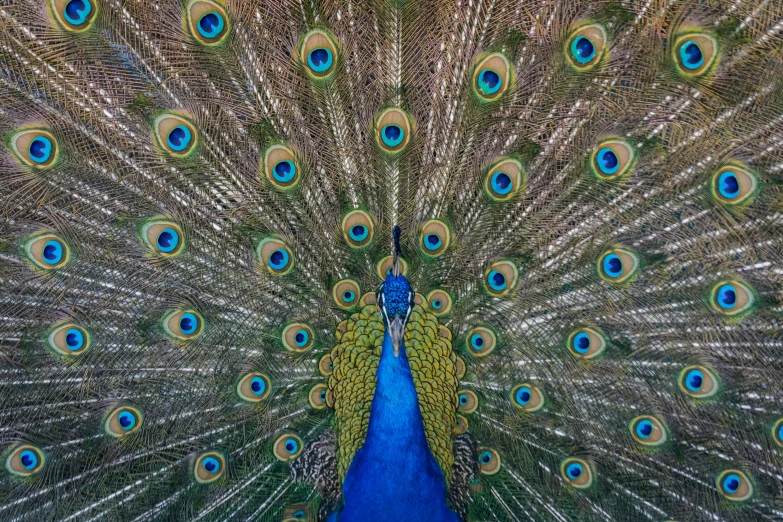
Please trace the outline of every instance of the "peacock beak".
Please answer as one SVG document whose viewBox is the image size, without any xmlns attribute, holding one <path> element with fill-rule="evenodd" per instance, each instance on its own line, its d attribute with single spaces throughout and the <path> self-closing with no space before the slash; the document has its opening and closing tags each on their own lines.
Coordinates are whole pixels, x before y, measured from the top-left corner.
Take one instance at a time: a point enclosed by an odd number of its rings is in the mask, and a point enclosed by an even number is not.
<svg viewBox="0 0 783 522">
<path fill-rule="evenodd" d="M 395 357 L 399 357 L 401 344 L 404 336 L 405 324 L 405 319 L 400 317 L 396 317 L 389 323 L 389 332 L 391 339 Z"/>
</svg>

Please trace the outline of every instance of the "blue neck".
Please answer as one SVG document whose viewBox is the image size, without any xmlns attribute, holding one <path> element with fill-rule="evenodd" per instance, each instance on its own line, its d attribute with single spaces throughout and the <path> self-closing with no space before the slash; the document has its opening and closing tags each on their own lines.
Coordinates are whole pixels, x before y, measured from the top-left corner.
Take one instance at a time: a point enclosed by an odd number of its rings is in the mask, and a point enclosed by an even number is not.
<svg viewBox="0 0 783 522">
<path fill-rule="evenodd" d="M 343 486 L 343 507 L 338 516 L 329 518 L 341 522 L 397 522 L 401 520 L 412 522 L 459 522 L 459 518 L 446 507 L 446 485 L 442 471 L 429 449 L 404 343 L 400 347 L 400 356 L 395 358 L 388 330 L 384 336 L 381 357 L 376 375 L 377 381 L 365 444 L 357 453 L 348 471 Z"/>
</svg>

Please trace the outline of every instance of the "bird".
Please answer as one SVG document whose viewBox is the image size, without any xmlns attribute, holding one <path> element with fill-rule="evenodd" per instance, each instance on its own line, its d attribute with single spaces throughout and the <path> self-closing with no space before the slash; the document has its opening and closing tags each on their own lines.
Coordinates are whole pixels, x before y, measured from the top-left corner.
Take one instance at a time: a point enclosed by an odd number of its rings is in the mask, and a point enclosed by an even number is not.
<svg viewBox="0 0 783 522">
<path fill-rule="evenodd" d="M 0 521 L 184 521 L 387 522 L 775 521 L 783 519 L 783 21 L 783 1 L 607 0 L 12 0 L 0 4 L 0 365 Z"/>
</svg>

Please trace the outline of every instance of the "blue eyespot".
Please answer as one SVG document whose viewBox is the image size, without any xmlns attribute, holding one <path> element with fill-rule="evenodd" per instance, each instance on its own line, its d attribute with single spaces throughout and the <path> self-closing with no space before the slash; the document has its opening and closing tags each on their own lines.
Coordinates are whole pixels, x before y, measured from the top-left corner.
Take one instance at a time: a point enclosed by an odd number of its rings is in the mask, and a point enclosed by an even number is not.
<svg viewBox="0 0 783 522">
<path fill-rule="evenodd" d="M 697 392 L 701 389 L 703 381 L 704 376 L 701 370 L 695 369 L 691 369 L 687 374 L 685 378 L 685 384 L 688 389 L 693 392 Z"/>
<path fill-rule="evenodd" d="M 603 270 L 605 274 L 609 277 L 614 278 L 620 277 L 623 272 L 623 266 L 622 262 L 620 258 L 617 254 L 609 254 L 604 258 L 603 265 Z"/>
<path fill-rule="evenodd" d="M 464 405 L 468 403 L 468 399 L 467 395 L 463 394 L 460 394 L 459 397 L 459 403 L 462 405 Z"/>
<path fill-rule="evenodd" d="M 63 246 L 59 241 L 51 239 L 46 242 L 43 251 L 43 258 L 46 263 L 53 265 L 57 264 L 62 261 L 63 255 Z"/>
<path fill-rule="evenodd" d="M 250 386 L 252 392 L 256 395 L 263 395 L 266 390 L 266 382 L 260 377 L 257 376 L 252 378 Z"/>
<path fill-rule="evenodd" d="M 439 310 L 442 306 L 442 304 L 440 300 L 434 300 L 431 304 L 434 309 Z"/>
<path fill-rule="evenodd" d="M 570 479 L 574 480 L 578 478 L 582 475 L 583 471 L 583 466 L 579 463 L 570 463 L 566 468 L 566 474 Z"/>
<path fill-rule="evenodd" d="M 498 73 L 490 69 L 484 69 L 480 71 L 478 79 L 478 85 L 482 92 L 488 95 L 494 94 L 499 91 L 502 85 L 502 79 Z"/>
<path fill-rule="evenodd" d="M 272 268 L 276 270 L 280 270 L 284 268 L 288 263 L 289 259 L 289 255 L 286 250 L 281 248 L 276 250 L 271 254 L 269 259 L 269 263 Z"/>
<path fill-rule="evenodd" d="M 332 66 L 333 60 L 332 52 L 328 49 L 324 48 L 317 48 L 308 53 L 308 66 L 314 71 L 320 73 L 327 71 Z"/>
<path fill-rule="evenodd" d="M 492 457 L 492 453 L 488 451 L 483 451 L 479 456 L 479 462 L 482 464 L 487 464 L 492 461 L 493 455 Z"/>
<path fill-rule="evenodd" d="M 645 419 L 641 421 L 636 424 L 635 431 L 638 436 L 643 439 L 648 439 L 654 430 L 654 426 L 651 421 Z"/>
<path fill-rule="evenodd" d="M 185 125 L 178 125 L 169 132 L 167 139 L 168 146 L 173 150 L 178 152 L 186 149 L 190 143 L 192 138 L 191 132 Z"/>
<path fill-rule="evenodd" d="M 304 511 L 300 510 L 294 513 L 293 518 L 298 519 L 299 521 L 299 519 L 303 520 L 304 519 L 306 515 Z"/>
<path fill-rule="evenodd" d="M 20 461 L 25 469 L 30 470 L 35 468 L 38 464 L 39 460 L 37 455 L 33 451 L 29 450 L 23 450 L 20 455 Z"/>
<path fill-rule="evenodd" d="M 442 244 L 441 238 L 436 234 L 427 234 L 424 239 L 424 246 L 429 250 L 437 250 Z"/>
<path fill-rule="evenodd" d="M 223 17 L 219 12 L 213 11 L 205 14 L 199 19 L 197 26 L 198 31 L 203 37 L 212 39 L 220 35 L 226 25 Z"/>
<path fill-rule="evenodd" d="M 504 290 L 506 287 L 506 278 L 502 272 L 495 270 L 489 272 L 487 277 L 487 281 L 490 286 L 493 290 L 500 291 Z"/>
<path fill-rule="evenodd" d="M 573 341 L 573 347 L 575 351 L 581 354 L 584 354 L 588 352 L 590 348 L 590 338 L 588 334 L 584 332 L 581 332 L 574 336 Z"/>
<path fill-rule="evenodd" d="M 517 390 L 515 395 L 515 399 L 518 404 L 522 406 L 526 406 L 530 402 L 532 395 L 530 388 L 525 385 Z"/>
<path fill-rule="evenodd" d="M 470 337 L 471 346 L 477 351 L 481 351 L 484 347 L 485 342 L 483 337 L 479 333 L 475 333 Z"/>
<path fill-rule="evenodd" d="M 345 291 L 343 294 L 343 300 L 348 303 L 353 302 L 356 296 L 356 294 L 352 291 Z"/>
<path fill-rule="evenodd" d="M 595 47 L 588 37 L 578 36 L 572 40 L 571 47 L 571 51 L 572 55 L 577 62 L 581 64 L 585 64 L 591 61 L 595 57 L 596 53 Z"/>
<path fill-rule="evenodd" d="M 289 438 L 285 440 L 285 446 L 284 446 L 287 452 L 292 453 L 292 454 L 297 452 L 299 448 L 299 445 L 297 441 L 293 438 Z"/>
<path fill-rule="evenodd" d="M 504 172 L 498 171 L 492 175 L 490 183 L 491 183 L 491 187 L 494 192 L 500 195 L 505 195 L 511 192 L 513 188 L 513 184 L 512 180 L 510 176 Z"/>
<path fill-rule="evenodd" d="M 68 349 L 72 351 L 78 351 L 83 347 L 84 343 L 84 336 L 80 330 L 75 328 L 70 328 L 72 329 L 67 330 L 65 338 Z"/>
<path fill-rule="evenodd" d="M 273 171 L 273 177 L 278 181 L 282 183 L 287 183 L 291 181 L 296 174 L 296 166 L 293 161 L 289 160 L 284 160 L 279 162 L 274 166 Z"/>
<path fill-rule="evenodd" d="M 722 196 L 728 199 L 733 199 L 739 195 L 740 189 L 739 181 L 735 173 L 731 171 L 726 171 L 721 174 L 718 179 L 719 191 Z"/>
<path fill-rule="evenodd" d="M 136 424 L 136 418 L 131 412 L 127 411 L 122 411 L 118 416 L 118 422 L 122 429 L 126 431 L 130 431 Z"/>
<path fill-rule="evenodd" d="M 737 474 L 731 473 L 724 478 L 722 482 L 722 486 L 725 492 L 731 494 L 735 493 L 739 488 L 741 481 L 740 477 Z"/>
<path fill-rule="evenodd" d="M 325 402 L 326 400 L 327 395 L 326 390 L 322 390 L 319 395 L 321 401 Z"/>
<path fill-rule="evenodd" d="M 207 457 L 202 460 L 202 466 L 208 473 L 213 474 L 217 473 L 220 469 L 220 461 L 213 457 Z"/>
<path fill-rule="evenodd" d="M 619 160 L 615 152 L 608 148 L 603 148 L 597 153 L 598 166 L 602 173 L 608 175 L 616 173 L 619 168 Z"/>
<path fill-rule="evenodd" d="M 187 312 L 183 314 L 180 320 L 179 324 L 182 334 L 188 335 L 192 334 L 197 331 L 198 325 L 198 318 L 192 313 Z"/>
<path fill-rule="evenodd" d="M 720 307 L 725 309 L 729 309 L 733 308 L 736 302 L 737 297 L 735 287 L 731 284 L 725 284 L 720 287 L 717 293 L 717 300 Z"/>
<path fill-rule="evenodd" d="M 384 144 L 390 147 L 395 147 L 403 141 L 404 137 L 404 132 L 401 127 L 395 124 L 391 124 L 384 126 L 381 132 L 381 136 Z"/>
<path fill-rule="evenodd" d="M 697 43 L 692 40 L 688 40 L 681 44 L 679 51 L 681 62 L 685 68 L 692 70 L 697 69 L 704 63 L 704 57 L 701 49 Z"/>
<path fill-rule="evenodd" d="M 166 253 L 171 252 L 176 249 L 179 243 L 179 235 L 177 231 L 172 228 L 165 228 L 158 236 L 156 243 L 160 251 Z"/>
<path fill-rule="evenodd" d="M 75 26 L 81 25 L 86 22 L 88 17 L 92 10 L 92 6 L 89 0 L 71 0 L 66 4 L 63 15 L 67 22 Z"/>
<path fill-rule="evenodd" d="M 32 141 L 29 147 L 29 152 L 32 159 L 37 162 L 40 163 L 46 162 L 50 156 L 52 147 L 51 142 L 47 137 L 39 136 Z"/>
<path fill-rule="evenodd" d="M 309 339 L 309 333 L 304 329 L 300 329 L 295 335 L 295 342 L 297 346 L 302 347 L 308 343 Z"/>
<path fill-rule="evenodd" d="M 355 225 L 350 229 L 349 234 L 350 238 L 356 241 L 362 241 L 366 239 L 369 234 L 369 229 L 363 225 Z"/>
</svg>

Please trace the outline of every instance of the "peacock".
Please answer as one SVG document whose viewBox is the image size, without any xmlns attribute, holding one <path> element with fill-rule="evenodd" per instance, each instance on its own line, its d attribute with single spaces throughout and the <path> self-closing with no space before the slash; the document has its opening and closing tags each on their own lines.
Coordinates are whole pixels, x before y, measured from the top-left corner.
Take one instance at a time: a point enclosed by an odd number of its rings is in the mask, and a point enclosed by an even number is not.
<svg viewBox="0 0 783 522">
<path fill-rule="evenodd" d="M 783 0 L 2 0 L 0 7 L 0 349 L 0 521 L 568 522 L 783 521 Z"/>
</svg>

